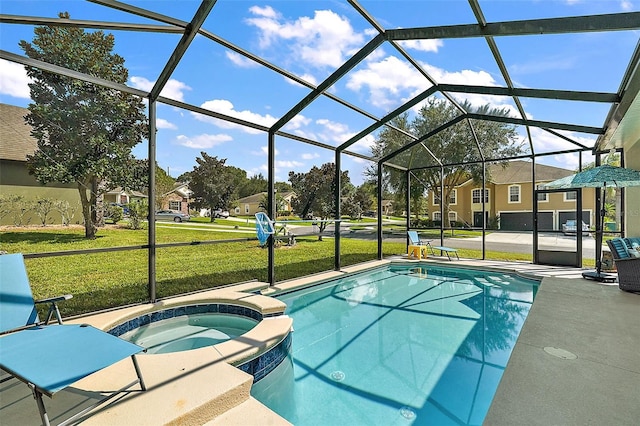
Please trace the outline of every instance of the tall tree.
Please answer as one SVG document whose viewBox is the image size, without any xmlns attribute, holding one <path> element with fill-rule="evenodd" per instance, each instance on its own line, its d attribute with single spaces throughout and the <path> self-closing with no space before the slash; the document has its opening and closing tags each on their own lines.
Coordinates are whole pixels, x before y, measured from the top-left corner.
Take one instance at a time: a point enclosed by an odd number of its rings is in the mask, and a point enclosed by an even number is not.
<svg viewBox="0 0 640 426">
<path fill-rule="evenodd" d="M 373 204 L 373 198 L 369 190 L 371 185 L 368 183 L 363 183 L 361 186 L 350 191 L 343 204 L 343 213 L 348 215 L 355 219 L 361 220 L 363 215 L 366 211 L 370 210 Z"/>
<path fill-rule="evenodd" d="M 196 158 L 197 166 L 194 167 L 190 174 L 190 188 L 193 192 L 193 199 L 192 206 L 197 209 L 206 208 L 212 212 L 217 209 L 228 210 L 238 184 L 238 177 L 237 168 L 233 167 L 225 166 L 226 159 L 219 159 L 214 156 L 210 156 L 205 152 L 201 152 L 201 157 Z M 211 213 L 211 222 L 215 220 L 214 215 Z"/>
<path fill-rule="evenodd" d="M 412 204 L 419 205 L 420 198 L 427 188 L 435 199 L 443 201 L 444 218 L 448 217 L 449 201 L 455 186 L 470 178 L 480 182 L 482 174 L 482 164 L 473 162 L 480 160 L 479 148 L 485 158 L 505 158 L 523 153 L 522 144 L 518 142 L 518 137 L 515 126 L 505 123 L 480 120 L 472 120 L 477 143 L 465 120 L 440 131 L 423 142 L 430 152 L 444 164 L 443 177 L 439 167 L 413 170 L 414 179 L 411 188 Z M 406 115 L 398 117 L 394 124 L 418 137 L 422 136 L 453 120 L 460 114 L 457 108 L 448 101 L 429 98 L 410 124 Z M 379 133 L 372 154 L 379 156 L 387 155 L 407 143 L 408 137 L 394 130 L 384 129 Z M 409 149 L 395 159 L 411 168 L 425 163 L 417 164 L 421 159 L 429 155 L 424 151 L 417 155 L 415 149 Z M 465 101 L 462 106 L 466 111 L 495 116 L 507 116 L 509 111 L 501 108 L 494 108 L 488 105 L 476 108 Z M 385 178 L 389 185 L 398 192 L 403 192 L 406 180 L 403 172 L 392 171 L 386 173 Z M 426 163 L 438 164 L 433 159 Z M 441 181 L 445 192 L 441 193 Z M 370 169 L 367 174 L 373 175 Z"/>
<path fill-rule="evenodd" d="M 336 210 L 334 193 L 337 187 L 335 179 L 335 164 L 331 163 L 325 163 L 319 168 L 315 166 L 307 173 L 301 173 L 289 172 L 289 180 L 296 195 L 292 202 L 293 211 L 301 217 L 306 217 L 310 214 L 323 220 L 319 225 L 320 234 L 318 240 L 322 240 L 322 233 L 326 228 L 327 224 L 326 220 L 334 216 Z M 341 172 L 342 190 L 349 187 L 350 180 L 348 175 L 348 171 Z"/>
<path fill-rule="evenodd" d="M 162 209 L 164 205 L 167 201 L 169 195 L 176 185 L 176 181 L 163 169 L 156 164 L 156 187 L 154 208 L 157 210 Z"/>
<path fill-rule="evenodd" d="M 148 130 L 144 104 L 141 98 L 115 90 L 27 66 L 27 73 L 33 82 L 29 84 L 32 102 L 25 119 L 32 129 L 31 134 L 37 141 L 37 150 L 27 158 L 29 170 L 40 183 L 59 182 L 67 183 L 75 182 L 79 191 L 87 238 L 95 238 L 97 227 L 102 221 L 101 212 L 97 205 L 101 195 L 117 186 L 128 188 L 140 186 L 131 172 L 138 166 L 131 152 L 133 147 L 145 138 Z M 28 57 L 118 83 L 125 83 L 129 77 L 123 58 L 113 52 L 115 37 L 102 31 L 86 32 L 81 28 L 58 26 L 39 26 L 34 29 L 33 43 L 22 40 L 19 44 Z M 70 19 L 69 13 L 59 13 L 60 19 Z"/>
<path fill-rule="evenodd" d="M 410 122 L 408 113 L 404 113 L 391 120 L 390 123 L 393 127 L 385 127 L 379 132 L 378 137 L 372 147 L 372 155 L 378 159 L 397 150 L 413 140 L 410 136 L 395 129 L 396 128 L 410 134 L 414 134 L 412 123 Z M 406 183 L 406 175 L 404 171 L 391 167 L 386 167 L 382 176 L 383 180 L 382 184 L 383 190 L 389 198 L 393 199 L 395 205 L 405 205 Z M 412 205 L 411 209 L 417 217 L 421 210 L 418 208 L 421 204 L 426 192 L 426 187 L 418 182 L 411 185 L 411 191 L 410 198 Z M 364 172 L 368 179 L 374 183 L 377 179 L 377 165 L 372 165 Z M 411 154 L 408 150 L 398 156 L 392 161 L 403 163 L 409 163 Z"/>
<path fill-rule="evenodd" d="M 238 198 L 243 198 L 252 195 L 267 191 L 268 182 L 266 178 L 261 174 L 254 175 L 247 179 L 245 181 L 241 186 L 238 191 Z"/>
</svg>

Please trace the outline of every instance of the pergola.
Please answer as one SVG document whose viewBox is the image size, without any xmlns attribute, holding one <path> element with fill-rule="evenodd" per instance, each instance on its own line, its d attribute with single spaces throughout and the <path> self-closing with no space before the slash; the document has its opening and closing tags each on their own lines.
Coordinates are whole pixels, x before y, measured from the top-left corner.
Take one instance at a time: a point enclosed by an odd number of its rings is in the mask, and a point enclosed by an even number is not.
<svg viewBox="0 0 640 426">
<path fill-rule="evenodd" d="M 343 155 L 356 157 L 373 162 L 378 168 L 378 212 L 382 211 L 382 167 L 391 167 L 406 173 L 407 180 L 413 171 L 426 168 L 444 168 L 451 165 L 446 158 L 438 158 L 429 147 L 430 138 L 452 126 L 465 126 L 475 141 L 474 151 L 479 164 L 521 158 L 529 159 L 534 163 L 539 156 L 588 152 L 595 154 L 598 163 L 600 153 L 623 149 L 629 138 L 636 139 L 640 129 L 640 120 L 624 119 L 630 114 L 636 115 L 640 107 L 640 44 L 630 54 L 628 64 L 615 92 L 561 90 L 520 86 L 512 79 L 496 40 L 505 37 L 515 38 L 535 35 L 542 37 L 563 34 L 597 32 L 632 31 L 640 29 L 640 12 L 632 12 L 499 22 L 487 22 L 479 0 L 469 0 L 468 5 L 476 20 L 464 24 L 405 28 L 385 28 L 361 2 L 349 0 L 349 6 L 368 22 L 375 35 L 319 84 L 315 85 L 253 53 L 218 36 L 213 28 L 207 28 L 207 18 L 216 14 L 217 0 L 203 0 L 189 22 L 126 3 L 112 0 L 91 0 L 107 9 L 113 9 L 157 22 L 153 24 L 80 20 L 33 16 L 0 15 L 2 25 L 28 25 L 67 26 L 91 29 L 180 34 L 181 38 L 149 91 L 118 84 L 62 67 L 39 61 L 4 50 L 0 51 L 0 58 L 146 98 L 150 123 L 148 157 L 149 164 L 156 164 L 156 109 L 158 104 L 163 104 L 264 132 L 268 142 L 268 201 L 270 217 L 276 216 L 275 193 L 276 137 L 282 138 L 332 151 L 335 158 L 336 178 L 339 183 Z M 268 126 L 219 113 L 160 95 L 196 37 L 203 37 L 306 88 L 308 92 L 272 125 Z M 378 117 L 333 93 L 330 88 L 349 73 L 384 43 L 388 45 L 421 74 L 428 83 L 428 88 L 382 117 Z M 497 86 L 454 84 L 440 81 L 401 45 L 404 40 L 477 39 L 487 44 L 504 84 Z M 434 95 L 451 103 L 460 112 L 457 117 L 429 133 L 417 136 L 399 129 L 407 138 L 407 144 L 379 159 L 351 150 L 354 144 L 389 124 L 390 120 L 408 111 Z M 320 98 L 359 114 L 372 122 L 352 137 L 335 146 L 282 130 L 295 116 Z M 526 107 L 527 101 L 534 99 L 604 104 L 609 106 L 609 113 L 603 121 L 586 124 L 531 119 Z M 520 128 L 525 139 L 526 153 L 518 157 L 488 158 L 482 150 L 474 128 L 483 120 L 510 124 Z M 482 95 L 509 99 L 518 113 L 510 116 L 497 116 L 466 111 L 458 95 Z M 551 151 L 538 148 L 532 128 L 566 141 L 566 148 Z M 149 226 L 149 267 L 150 299 L 155 300 L 155 227 Z M 268 253 L 269 281 L 274 282 L 274 246 L 271 242 Z M 340 229 L 336 226 L 335 245 L 335 268 L 340 269 Z M 378 214 L 378 257 L 382 258 L 382 215 Z M 595 144 L 586 145 L 571 134 L 596 135 Z M 150 199 L 155 195 L 155 167 L 149 167 Z M 340 218 L 340 192 L 337 188 L 335 195 L 336 219 Z"/>
</svg>

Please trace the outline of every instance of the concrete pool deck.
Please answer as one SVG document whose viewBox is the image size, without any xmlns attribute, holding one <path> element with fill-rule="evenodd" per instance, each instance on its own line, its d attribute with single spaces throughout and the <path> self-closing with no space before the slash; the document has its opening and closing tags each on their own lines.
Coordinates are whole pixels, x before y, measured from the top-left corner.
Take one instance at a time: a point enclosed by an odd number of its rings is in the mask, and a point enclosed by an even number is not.
<svg viewBox="0 0 640 426">
<path fill-rule="evenodd" d="M 605 285 L 581 279 L 582 269 L 475 260 L 447 261 L 430 257 L 426 262 L 514 271 L 522 275 L 544 277 L 534 303 L 504 374 L 484 424 L 491 425 L 571 425 L 598 424 L 635 425 L 640 415 L 638 390 L 640 386 L 640 295 L 620 291 L 617 286 Z M 143 393 L 136 388 L 95 412 L 81 424 L 92 425 L 126 424 L 131 425 L 173 424 L 190 425 L 285 425 L 290 424 L 250 396 L 252 377 L 225 362 L 213 362 L 210 354 L 198 349 L 170 359 L 162 356 L 141 356 L 141 368 L 149 389 Z M 107 389 L 116 378 L 129 382 L 134 374 L 130 361 L 126 360 L 76 384 L 73 388 L 45 401 L 57 423 L 63 414 L 68 415 L 94 396 L 88 389 Z M 29 389 L 23 383 L 13 380 L 2 384 L 0 416 L 6 424 L 38 424 L 39 416 Z M 376 261 L 278 284 L 262 291 L 271 294 L 289 291 L 304 285 L 389 263 L 389 261 Z M 249 291 L 266 285 L 254 282 L 232 291 Z M 265 329 L 266 335 L 254 336 L 256 341 L 272 339 L 271 332 Z M 278 309 L 275 303 L 265 309 Z M 405 257 L 392 261 L 405 261 Z"/>
</svg>

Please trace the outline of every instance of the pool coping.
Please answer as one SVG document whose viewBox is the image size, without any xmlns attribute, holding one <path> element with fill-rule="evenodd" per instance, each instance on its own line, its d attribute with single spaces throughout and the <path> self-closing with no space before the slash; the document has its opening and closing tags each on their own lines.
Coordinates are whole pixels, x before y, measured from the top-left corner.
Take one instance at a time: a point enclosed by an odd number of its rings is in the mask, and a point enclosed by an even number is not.
<svg viewBox="0 0 640 426">
<path fill-rule="evenodd" d="M 132 392 L 124 398 L 92 413 L 83 424 L 93 425 L 124 424 L 170 424 L 178 422 L 187 425 L 259 424 L 288 425 L 288 422 L 251 397 L 252 376 L 225 362 L 221 362 L 223 354 L 202 348 L 208 359 L 204 360 L 199 350 L 187 351 L 176 357 L 172 353 L 139 357 L 142 371 L 149 388 L 147 392 Z M 590 289 L 586 297 L 577 297 L 574 309 L 584 308 L 584 301 L 589 299 L 589 309 L 584 310 L 586 316 L 593 309 L 598 309 L 601 290 L 608 295 L 607 311 L 616 313 L 615 327 L 605 330 L 614 339 L 623 339 L 629 334 L 622 323 L 631 324 L 637 315 L 638 295 L 624 294 L 625 312 L 616 312 L 621 300 L 617 287 L 604 287 L 580 278 L 581 268 L 552 267 L 522 263 L 464 259 L 452 262 L 432 257 L 418 261 L 407 260 L 406 256 L 396 256 L 380 261 L 367 262 L 297 280 L 282 282 L 271 288 L 267 283 L 251 282 L 163 300 L 157 303 L 164 306 L 186 303 L 222 293 L 244 293 L 235 299 L 247 304 L 252 296 L 245 292 L 259 292 L 274 295 L 316 284 L 323 280 L 336 278 L 397 262 L 436 264 L 443 266 L 458 266 L 515 273 L 524 277 L 538 279 L 555 276 L 580 279 L 567 279 L 578 293 L 584 293 L 584 288 Z M 590 419 L 581 415 L 581 407 L 577 403 L 567 405 L 558 397 L 545 399 L 536 394 L 532 395 L 517 377 L 524 374 L 529 385 L 536 386 L 549 380 L 554 374 L 539 370 L 536 365 L 520 365 L 521 371 L 513 375 L 511 364 L 517 361 L 520 352 L 529 348 L 530 343 L 519 339 L 484 424 L 548 424 L 539 413 L 524 413 L 527 409 L 557 412 L 564 410 L 573 412 L 573 420 L 582 418 L 581 424 L 589 423 Z M 79 390 L 116 388 L 122 385 L 114 380 L 135 377 L 130 361 L 124 360 L 104 372 L 99 372 L 73 385 Z M 609 419 L 620 419 L 620 411 L 637 415 L 639 407 L 633 405 L 633 393 L 616 392 L 620 398 L 610 407 L 594 404 L 604 414 L 609 413 Z M 70 320 L 66 322 L 90 322 L 97 326 L 106 327 L 134 311 L 138 311 L 139 307 L 131 307 Z M 576 400 L 596 398 L 604 391 L 620 387 L 613 378 L 599 377 L 597 389 L 586 388 L 586 397 L 579 385 L 573 386 L 572 377 L 566 380 Z M 620 351 L 631 356 L 638 353 L 639 330 L 632 330 L 630 347 L 629 336 Z M 573 330 L 565 324 L 554 324 L 549 328 L 561 341 L 574 339 Z M 635 366 L 628 375 L 636 386 L 640 386 L 640 373 Z M 226 348 L 226 355 L 230 360 L 245 348 Z M 520 408 L 520 417 L 509 417 L 509 410 L 513 410 L 513 403 Z M 546 279 L 541 286 L 543 295 L 551 290 Z M 534 309 L 529 317 L 534 319 L 543 314 Z M 521 387 L 515 393 L 509 384 Z M 25 395 L 25 405 L 34 403 Z M 537 300 L 533 307 L 547 304 Z M 565 284 L 552 291 L 562 292 Z M 635 311 L 629 309 L 629 302 L 634 304 Z M 255 339 L 269 339 L 257 335 Z M 567 307 L 556 307 L 560 312 Z"/>
<path fill-rule="evenodd" d="M 107 331 L 119 324 L 148 313 L 186 305 L 216 303 L 246 307 L 260 312 L 264 317 L 255 327 L 237 338 L 211 346 L 187 351 L 162 354 L 142 354 L 137 357 L 147 388 L 147 392 L 130 394 L 116 402 L 96 410 L 82 423 L 90 425 L 130 424 L 161 424 L 202 425 L 242 404 L 248 404 L 259 418 L 266 419 L 266 423 L 277 425 L 289 423 L 266 407 L 256 409 L 260 404 L 251 397 L 250 392 L 254 377 L 242 371 L 240 365 L 249 365 L 268 351 L 286 341 L 292 330 L 293 319 L 283 314 L 287 306 L 277 299 L 259 294 L 236 291 L 236 287 L 227 287 L 163 300 L 150 304 L 145 304 L 73 319 L 66 323 L 85 323 Z M 74 387 L 81 390 L 119 388 L 117 377 L 131 375 L 130 361 L 125 360 L 114 366 L 96 373 L 78 382 Z M 240 285 L 238 289 L 242 290 L 248 287 Z"/>
</svg>

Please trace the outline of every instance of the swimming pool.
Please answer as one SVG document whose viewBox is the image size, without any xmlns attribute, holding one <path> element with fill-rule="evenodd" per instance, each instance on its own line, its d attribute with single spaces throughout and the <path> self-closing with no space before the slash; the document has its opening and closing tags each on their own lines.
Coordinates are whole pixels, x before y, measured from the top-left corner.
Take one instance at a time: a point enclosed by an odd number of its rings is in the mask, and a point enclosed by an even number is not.
<svg viewBox="0 0 640 426">
<path fill-rule="evenodd" d="M 293 317 L 295 329 L 290 359 L 254 386 L 252 395 L 295 425 L 355 424 L 380 425 L 428 424 L 439 425 L 482 424 L 511 352 L 532 303 L 538 282 L 502 273 L 435 266 L 392 265 L 386 268 L 351 276 L 278 297 L 288 305 L 286 313 Z"/>
</svg>

